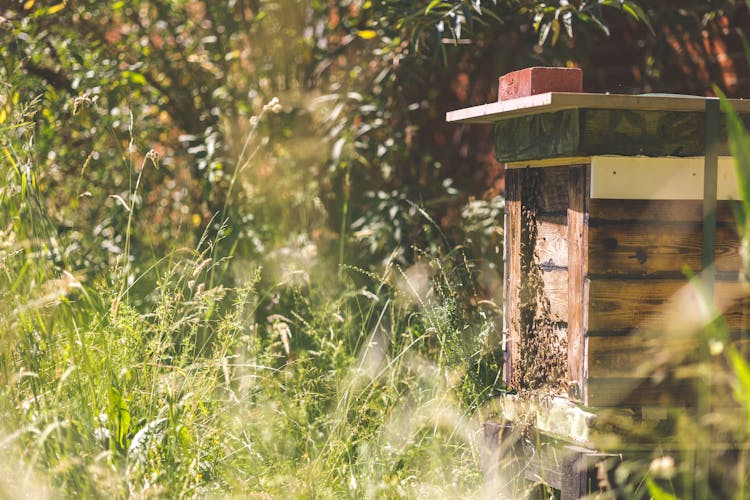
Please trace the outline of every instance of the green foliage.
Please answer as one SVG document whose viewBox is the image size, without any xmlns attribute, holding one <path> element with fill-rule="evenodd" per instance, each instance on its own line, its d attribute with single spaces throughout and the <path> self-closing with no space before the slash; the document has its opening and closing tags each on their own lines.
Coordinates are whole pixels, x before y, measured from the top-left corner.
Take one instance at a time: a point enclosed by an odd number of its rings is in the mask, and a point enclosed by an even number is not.
<svg viewBox="0 0 750 500">
<path fill-rule="evenodd" d="M 263 121 L 265 130 L 253 132 L 252 117 L 262 114 L 269 97 L 261 87 L 277 71 L 256 58 L 264 49 L 255 45 L 250 52 L 242 53 L 251 37 L 263 38 L 259 32 L 263 11 L 244 2 L 230 2 L 230 6 L 199 2 L 143 1 L 123 3 L 77 2 L 52 10 L 34 2 L 4 7 L 2 42 L 5 103 L 37 101 L 33 111 L 35 154 L 40 160 L 40 186 L 54 231 L 79 233 L 80 247 L 64 251 L 73 267 L 92 273 L 113 264 L 124 250 L 122 236 L 115 230 L 128 215 L 126 208 L 136 202 L 148 224 L 136 220 L 128 259 L 167 253 L 173 244 L 195 244 L 209 220 L 217 231 L 227 213 L 231 179 L 248 159 L 232 149 L 249 134 L 257 140 L 246 145 L 250 154 L 270 131 L 271 120 Z M 138 152 L 153 149 L 162 156 L 161 169 L 144 171 L 140 198 L 128 199 L 135 180 L 134 169 L 142 160 Z M 88 253 L 95 247 L 107 248 L 109 258 Z M 229 162 L 234 156 L 241 162 L 234 167 Z"/>
<path fill-rule="evenodd" d="M 203 256 L 188 258 L 173 255 L 173 266 L 160 281 L 154 308 L 144 314 L 121 302 L 117 283 L 86 291 L 74 280 L 55 303 L 31 304 L 15 321 L 11 313 L 2 327 L 3 405 L 4 449 L 29 449 L 38 457 L 21 465 L 29 471 L 38 471 L 61 494 L 93 494 L 107 491 L 117 496 L 155 494 L 172 497 L 234 491 L 319 496 L 417 494 L 425 488 L 445 488 L 452 494 L 466 494 L 479 484 L 476 474 L 477 450 L 471 420 L 443 384 L 446 371 L 455 375 L 461 366 L 442 367 L 427 361 L 444 350 L 439 342 L 455 334 L 434 318 L 445 310 L 435 303 L 417 311 L 382 279 L 360 288 L 350 284 L 337 291 L 319 284 L 321 280 L 281 283 L 261 295 L 256 275 L 241 291 L 209 287 L 201 270 Z M 209 314 L 205 302 L 230 299 L 234 303 L 222 315 Z M 463 471 L 457 483 L 442 480 L 458 469 Z M 200 331 L 212 338 L 209 345 L 201 341 Z"/>
<path fill-rule="evenodd" d="M 195 245 L 208 224 L 215 233 L 229 216 L 233 221 L 225 228 L 240 254 L 248 256 L 268 251 L 262 240 L 280 244 L 288 232 L 316 233 L 322 246 L 338 241 L 341 264 L 348 259 L 349 224 L 378 212 L 375 199 L 363 195 L 366 191 L 393 193 L 429 208 L 430 215 L 449 233 L 460 228 L 448 226 L 466 199 L 456 196 L 447 204 L 441 185 L 455 179 L 460 190 L 478 190 L 464 182 L 455 151 L 432 148 L 430 107 L 443 98 L 451 71 L 440 60 L 455 63 L 472 53 L 451 42 L 470 35 L 481 50 L 495 38 L 513 38 L 541 13 L 536 30 L 549 31 L 549 24 L 561 17 L 571 37 L 573 21 L 596 26 L 589 12 L 609 2 L 585 2 L 577 7 L 562 1 L 557 9 L 535 1 L 443 1 L 420 5 L 400 0 L 299 4 L 292 2 L 139 0 L 135 2 L 64 2 L 50 7 L 38 2 L 21 2 L 3 7 L 1 76 L 6 83 L 5 108 L 15 98 L 27 103 L 39 98 L 33 114 L 35 150 L 40 162 L 40 187 L 53 231 L 78 233 L 80 245 L 60 251 L 73 268 L 92 274 L 113 264 L 125 250 L 117 230 L 134 200 L 144 217 L 136 222 L 126 258 L 148 262 L 147 254 L 166 255 L 174 245 Z M 418 224 L 411 224 L 396 241 L 381 240 L 378 253 L 410 253 L 411 244 L 421 244 Z M 142 160 L 137 152 L 153 149 L 162 157 L 161 169 L 145 171 L 138 200 L 127 199 Z M 266 198 L 257 215 L 239 209 L 245 196 Z M 272 119 L 257 121 L 274 94 L 283 100 Z M 627 15 L 647 23 L 646 15 L 630 1 L 617 6 Z M 318 140 L 321 128 L 329 134 L 330 150 Z M 92 254 L 90 248 L 106 248 L 108 255 Z M 307 227 L 299 228 L 298 218 L 307 219 Z M 259 166 L 250 169 L 247 154 Z M 243 189 L 252 178 L 253 192 Z M 282 175 L 264 175 L 269 169 Z"/>
<path fill-rule="evenodd" d="M 750 212 L 750 139 L 741 119 L 731 106 L 724 95 L 719 89 L 715 87 L 715 92 L 720 96 L 722 109 L 727 117 L 727 130 L 730 148 L 734 161 L 735 171 L 741 199 L 733 207 L 741 244 L 742 270 L 743 279 L 747 282 L 750 271 L 750 230 L 748 216 Z"/>
<path fill-rule="evenodd" d="M 566 0 L 561 0 L 558 7 L 542 4 L 535 7 L 534 28 L 539 34 L 539 45 L 543 45 L 549 40 L 553 46 L 557 44 L 563 29 L 569 38 L 574 38 L 573 26 L 575 21 L 594 24 L 609 36 L 610 30 L 609 25 L 602 10 L 602 6 L 618 9 L 634 19 L 641 22 L 654 34 L 654 30 L 647 14 L 637 3 L 627 0 L 606 0 L 584 1 L 577 7 Z"/>
<path fill-rule="evenodd" d="M 649 493 L 654 500 L 675 500 L 678 498 L 673 495 L 665 491 L 655 483 L 652 479 L 648 479 L 647 484 Z"/>
<path fill-rule="evenodd" d="M 477 424 L 462 399 L 476 409 L 488 389 L 463 382 L 472 378 L 452 342 L 468 328 L 487 330 L 488 315 L 465 301 L 476 300 L 466 263 L 454 256 L 449 265 L 429 255 L 421 255 L 438 276 L 422 275 L 388 262 L 381 275 L 349 267 L 340 277 L 324 262 L 317 263 L 309 240 L 289 238 L 284 245 L 258 260 L 241 260 L 231 252 L 237 247 L 222 229 L 213 237 L 208 230 L 193 249 L 175 245 L 166 256 L 155 256 L 138 267 L 126 259 L 84 274 L 72 272 L 64 251 L 78 239 L 76 234 L 49 232 L 54 223 L 43 201 L 32 121 L 38 101 L 25 106 L 19 98 L 9 110 L 1 139 L 3 176 L 9 181 L 0 191 L 2 243 L 0 250 L 0 412 L 2 422 L 0 448 L 18 459 L 2 465 L 2 490 L 10 496 L 30 492 L 36 496 L 160 496 L 169 497 L 246 494 L 340 497 L 475 495 L 479 486 Z M 142 154 L 140 166 L 128 162 L 133 185 L 118 204 L 126 215 L 112 223 L 126 249 L 141 217 L 143 179 L 154 170 L 155 155 Z M 479 233 L 490 231 L 497 209 L 476 217 Z M 239 286 L 228 288 L 219 284 L 221 273 L 232 273 Z M 485 353 L 479 343 L 463 354 L 476 357 Z M 145 298 L 140 283 L 153 283 Z M 240 165 L 253 156 L 242 155 Z"/>
</svg>

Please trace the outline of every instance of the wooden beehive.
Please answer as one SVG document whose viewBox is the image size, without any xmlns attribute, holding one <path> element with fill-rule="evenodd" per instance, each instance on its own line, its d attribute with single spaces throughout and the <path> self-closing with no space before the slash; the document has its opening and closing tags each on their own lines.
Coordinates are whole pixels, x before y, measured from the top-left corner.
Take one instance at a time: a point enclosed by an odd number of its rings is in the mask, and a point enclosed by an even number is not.
<svg viewBox="0 0 750 500">
<path fill-rule="evenodd" d="M 514 390 L 549 388 L 589 407 L 636 406 L 689 403 L 693 400 L 691 381 L 657 368 L 689 360 L 697 351 L 696 334 L 706 316 L 700 312 L 710 301 L 688 283 L 687 274 L 701 272 L 704 213 L 704 153 L 706 149 L 706 99 L 689 96 L 653 95 L 640 96 L 550 92 L 449 112 L 446 119 L 455 123 L 493 123 L 496 159 L 506 164 L 505 265 L 505 383 Z M 743 336 L 750 310 L 737 275 L 740 268 L 739 243 L 729 200 L 739 198 L 732 159 L 728 156 L 724 120 L 718 128 L 718 205 L 716 216 L 715 304 L 725 315 L 732 336 Z M 750 112 L 750 103 L 739 100 L 730 102 L 741 113 Z"/>
</svg>

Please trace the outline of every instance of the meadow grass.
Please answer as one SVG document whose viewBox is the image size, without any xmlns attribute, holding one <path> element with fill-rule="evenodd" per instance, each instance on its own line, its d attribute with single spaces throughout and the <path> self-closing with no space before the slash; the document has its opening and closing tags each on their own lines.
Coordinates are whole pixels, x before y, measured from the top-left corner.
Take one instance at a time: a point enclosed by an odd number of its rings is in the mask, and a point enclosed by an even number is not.
<svg viewBox="0 0 750 500">
<path fill-rule="evenodd" d="M 119 284 L 103 282 L 90 288 L 66 273 L 24 260 L 26 251 L 15 251 L 3 261 L 8 294 L 3 298 L 2 403 L 5 457 L 18 457 L 19 474 L 27 479 L 3 487 L 23 492 L 32 483 L 66 495 L 163 495 L 167 497 L 252 492 L 301 496 L 376 496 L 432 490 L 465 493 L 478 485 L 476 423 L 450 389 L 450 371 L 431 361 L 440 347 L 432 337 L 446 334 L 430 315 L 368 289 L 344 285 L 334 292 L 309 282 L 274 285 L 283 304 L 269 309 L 262 324 L 255 320 L 269 290 L 261 290 L 257 271 L 238 289 L 205 286 L 210 265 L 200 270 L 205 254 L 172 256 L 172 266 L 159 273 L 153 306 L 143 312 L 132 307 L 122 295 Z M 10 281 L 20 271 L 12 262 L 26 268 L 25 279 Z M 375 287 L 391 288 L 379 281 Z"/>
<path fill-rule="evenodd" d="M 142 172 L 157 165 L 154 153 L 144 154 L 141 161 L 126 160 L 132 181 L 128 198 L 120 197 L 124 217 L 122 255 L 96 273 L 67 268 L 65 255 L 71 236 L 58 233 L 46 209 L 48 201 L 37 187 L 41 165 L 34 159 L 33 128 L 20 110 L 14 127 L 2 129 L 3 173 L 8 183 L 0 190 L 0 439 L 3 496 L 166 497 L 218 496 L 367 497 L 467 497 L 479 492 L 479 423 L 472 411 L 487 397 L 487 388 L 478 389 L 477 376 L 467 376 L 466 358 L 476 359 L 489 342 L 490 314 L 474 314 L 461 304 L 466 269 L 458 251 L 443 256 L 423 255 L 418 266 L 406 270 L 390 262 L 376 272 L 344 266 L 337 269 L 293 246 L 258 259 L 238 258 L 227 236 L 230 220 L 209 227 L 194 248 L 173 247 L 167 255 L 150 258 L 134 254 L 129 241 L 137 228 Z M 475 342 L 457 342 L 478 331 Z"/>
</svg>

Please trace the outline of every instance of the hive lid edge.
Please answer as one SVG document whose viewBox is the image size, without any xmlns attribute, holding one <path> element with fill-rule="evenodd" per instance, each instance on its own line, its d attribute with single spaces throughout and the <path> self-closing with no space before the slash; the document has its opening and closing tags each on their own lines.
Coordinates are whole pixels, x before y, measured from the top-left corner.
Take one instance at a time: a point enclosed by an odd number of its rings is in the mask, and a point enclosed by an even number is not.
<svg viewBox="0 0 750 500">
<path fill-rule="evenodd" d="M 578 93 L 550 92 L 450 111 L 446 113 L 446 121 L 452 123 L 492 123 L 509 118 L 570 109 L 601 109 L 647 111 L 702 112 L 705 108 L 705 101 L 710 98 L 687 95 L 645 95 Z M 750 114 L 750 99 L 729 99 L 728 101 L 737 112 Z"/>
</svg>

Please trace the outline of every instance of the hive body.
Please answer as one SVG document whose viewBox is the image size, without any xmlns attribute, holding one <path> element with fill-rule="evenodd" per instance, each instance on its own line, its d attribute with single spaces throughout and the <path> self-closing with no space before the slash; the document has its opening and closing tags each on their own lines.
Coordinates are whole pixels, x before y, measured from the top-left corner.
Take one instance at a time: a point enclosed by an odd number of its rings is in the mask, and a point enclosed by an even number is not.
<svg viewBox="0 0 750 500">
<path fill-rule="evenodd" d="M 513 390 L 545 389 L 591 407 L 692 404 L 695 400 L 693 380 L 677 375 L 675 368 L 698 358 L 698 335 L 710 315 L 702 314 L 713 304 L 725 315 L 731 341 L 743 347 L 750 304 L 737 277 L 741 266 L 737 233 L 729 199 L 739 197 L 723 125 L 718 132 L 718 196 L 713 295 L 689 283 L 689 277 L 701 273 L 703 230 L 704 167 L 706 99 L 686 96 L 626 96 L 554 92 L 511 99 L 448 113 L 448 121 L 493 123 L 497 160 L 506 163 L 505 266 L 505 384 Z M 750 104 L 744 101 L 732 102 L 740 113 L 750 113 Z"/>
</svg>

